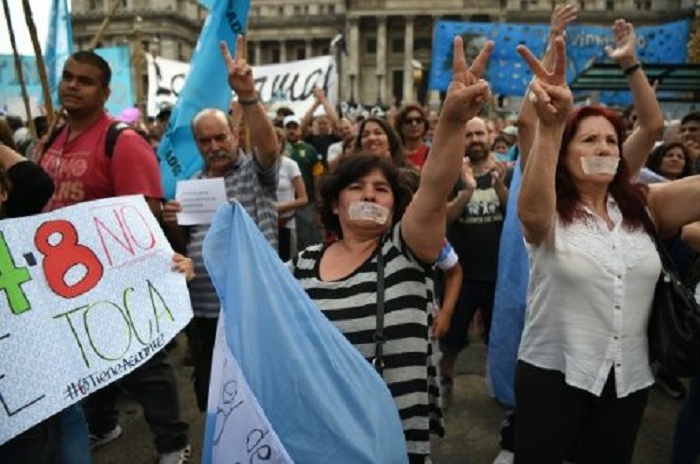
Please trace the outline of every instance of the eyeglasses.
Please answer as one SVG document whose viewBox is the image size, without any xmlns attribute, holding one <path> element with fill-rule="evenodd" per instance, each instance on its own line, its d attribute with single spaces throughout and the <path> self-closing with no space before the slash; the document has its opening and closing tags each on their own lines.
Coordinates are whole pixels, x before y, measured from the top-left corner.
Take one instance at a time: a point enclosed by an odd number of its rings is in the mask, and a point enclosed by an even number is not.
<svg viewBox="0 0 700 464">
<path fill-rule="evenodd" d="M 426 121 L 422 118 L 420 117 L 416 117 L 410 118 L 412 117 L 408 117 L 403 119 L 403 123 L 407 125 L 420 124 L 422 124 Z"/>
</svg>

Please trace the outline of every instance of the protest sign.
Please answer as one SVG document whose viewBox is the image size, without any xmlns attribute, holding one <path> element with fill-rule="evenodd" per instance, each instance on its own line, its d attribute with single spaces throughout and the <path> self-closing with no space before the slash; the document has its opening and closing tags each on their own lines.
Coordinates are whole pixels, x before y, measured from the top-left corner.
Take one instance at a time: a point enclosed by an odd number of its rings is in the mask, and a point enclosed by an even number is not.
<svg viewBox="0 0 700 464">
<path fill-rule="evenodd" d="M 184 275 L 171 270 L 173 251 L 142 196 L 129 196 L 83 203 L 49 213 L 25 218 L 0 221 L 0 351 L 0 444 L 139 367 L 179 332 L 193 316 Z"/>
<path fill-rule="evenodd" d="M 470 63 L 476 56 L 486 40 L 492 40 L 495 44 L 485 75 L 495 93 L 508 96 L 522 96 L 533 75 L 516 50 L 516 45 L 524 44 L 538 57 L 544 53 L 548 38 L 549 24 L 487 23 L 447 21 L 438 21 L 435 28 L 431 64 L 429 89 L 445 91 L 452 77 L 452 45 L 454 36 L 459 35 L 463 38 L 467 59 Z M 690 27 L 689 19 L 670 23 L 636 27 L 637 52 L 642 63 L 685 63 Z M 614 39 L 610 27 L 575 24 L 567 27 L 567 76 L 569 83 L 593 61 L 607 61 L 604 49 L 606 45 L 614 46 Z M 621 92 L 604 92 L 600 94 L 601 101 L 609 101 L 619 96 Z"/>
<path fill-rule="evenodd" d="M 335 105 L 338 93 L 338 79 L 334 58 L 330 55 L 280 64 L 253 66 L 253 75 L 255 79 L 257 91 L 263 103 L 270 104 L 278 102 L 289 107 L 297 114 L 302 115 L 314 104 L 313 89 L 316 86 L 323 88 L 331 105 Z M 147 55 L 149 80 L 148 99 L 148 116 L 155 116 L 164 104 L 174 105 L 183 87 L 185 78 L 190 67 L 190 63 L 166 59 Z"/>
</svg>

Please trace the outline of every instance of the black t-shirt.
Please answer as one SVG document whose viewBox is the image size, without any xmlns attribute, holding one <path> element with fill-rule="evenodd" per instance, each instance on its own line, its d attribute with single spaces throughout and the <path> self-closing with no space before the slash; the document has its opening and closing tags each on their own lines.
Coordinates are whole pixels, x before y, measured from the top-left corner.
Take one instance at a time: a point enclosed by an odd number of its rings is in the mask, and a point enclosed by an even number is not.
<svg viewBox="0 0 700 464">
<path fill-rule="evenodd" d="M 303 140 L 315 147 L 319 155 L 321 156 L 324 166 L 327 166 L 327 155 L 328 147 L 332 144 L 341 141 L 339 137 L 334 134 L 327 134 L 323 135 L 310 135 Z"/>
<path fill-rule="evenodd" d="M 476 178 L 477 186 L 469 201 L 460 215 L 447 229 L 447 237 L 458 255 L 465 277 L 475 280 L 487 282 L 496 282 L 498 258 L 500 239 L 505 213 L 505 207 L 501 207 L 497 194 L 492 185 L 491 171 Z M 465 187 L 460 179 L 454 189 L 453 196 Z M 509 185 L 513 170 L 508 170 L 506 176 L 506 185 Z"/>
</svg>

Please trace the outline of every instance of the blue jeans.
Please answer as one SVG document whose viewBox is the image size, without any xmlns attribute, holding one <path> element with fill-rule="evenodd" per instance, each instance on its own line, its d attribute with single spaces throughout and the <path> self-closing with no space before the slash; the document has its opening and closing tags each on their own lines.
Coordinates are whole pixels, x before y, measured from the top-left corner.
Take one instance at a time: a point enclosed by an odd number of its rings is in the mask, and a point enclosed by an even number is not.
<svg viewBox="0 0 700 464">
<path fill-rule="evenodd" d="M 91 464 L 91 455 L 88 434 L 88 429 L 84 414 L 79 402 L 61 411 L 58 415 L 60 423 L 60 455 L 62 464 Z"/>
<path fill-rule="evenodd" d="M 700 376 L 691 378 L 689 391 L 682 406 L 677 419 L 673 442 L 673 448 L 671 464 L 694 464 L 700 453 Z"/>
</svg>

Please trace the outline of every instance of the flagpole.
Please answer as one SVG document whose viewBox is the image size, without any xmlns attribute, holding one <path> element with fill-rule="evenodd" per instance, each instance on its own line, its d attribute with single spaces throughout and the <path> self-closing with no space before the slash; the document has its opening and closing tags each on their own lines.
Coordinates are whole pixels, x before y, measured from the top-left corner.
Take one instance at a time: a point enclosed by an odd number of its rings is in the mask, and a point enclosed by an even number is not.
<svg viewBox="0 0 700 464">
<path fill-rule="evenodd" d="M 95 49 L 99 43 L 109 23 L 116 12 L 121 1 L 119 0 L 111 0 L 110 8 L 108 13 L 103 20 L 95 35 L 87 48 L 91 51 Z"/>
<path fill-rule="evenodd" d="M 55 116 L 52 101 L 51 91 L 49 87 L 45 64 L 40 44 L 38 40 L 37 33 L 33 18 L 31 7 L 28 0 L 22 0 L 26 23 L 29 31 L 33 46 L 44 98 L 44 103 L 49 124 L 53 121 Z"/>
<path fill-rule="evenodd" d="M 16 71 L 21 88 L 22 97 L 24 104 L 29 128 L 34 139 L 37 140 L 38 136 L 31 113 L 29 98 L 24 77 L 24 70 L 18 52 L 8 4 L 8 0 L 3 0 L 3 7 L 7 25 L 10 36 L 10 40 L 13 51 L 15 65 Z"/>
</svg>

